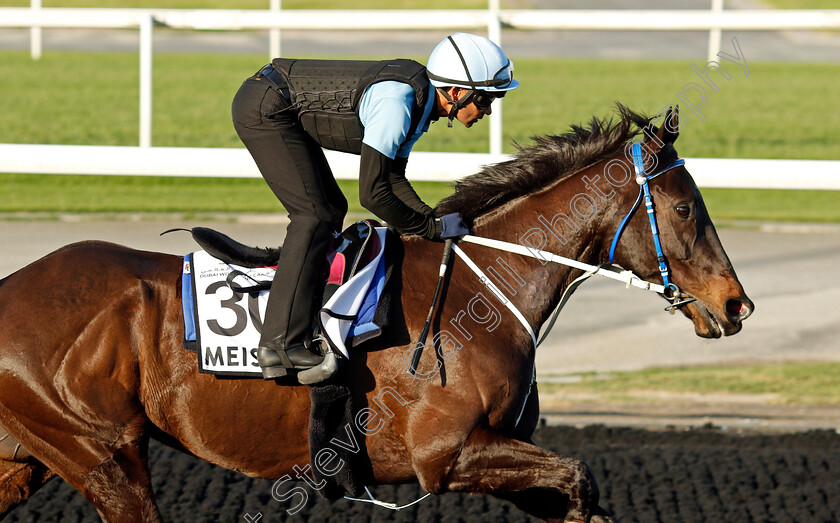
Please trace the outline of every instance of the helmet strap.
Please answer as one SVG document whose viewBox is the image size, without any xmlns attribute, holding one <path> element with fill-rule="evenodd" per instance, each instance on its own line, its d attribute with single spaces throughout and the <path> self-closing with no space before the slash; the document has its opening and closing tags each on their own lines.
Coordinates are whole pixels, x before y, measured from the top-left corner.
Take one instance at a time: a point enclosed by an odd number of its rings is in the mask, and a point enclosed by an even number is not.
<svg viewBox="0 0 840 523">
<path fill-rule="evenodd" d="M 462 96 L 455 102 L 447 90 L 441 87 L 437 87 L 437 91 L 443 95 L 451 105 L 448 117 L 447 127 L 451 129 L 453 121 L 456 117 L 457 113 L 465 104 L 469 100 L 473 93 L 473 90 L 469 90 L 464 96 Z"/>
</svg>

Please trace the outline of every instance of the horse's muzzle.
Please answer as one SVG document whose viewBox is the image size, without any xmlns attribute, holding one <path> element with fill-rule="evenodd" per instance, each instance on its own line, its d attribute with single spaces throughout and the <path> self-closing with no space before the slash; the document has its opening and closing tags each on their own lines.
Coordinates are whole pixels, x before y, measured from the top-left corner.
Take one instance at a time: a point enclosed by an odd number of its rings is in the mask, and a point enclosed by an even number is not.
<svg viewBox="0 0 840 523">
<path fill-rule="evenodd" d="M 723 336 L 730 336 L 740 332 L 743 320 L 750 316 L 754 310 L 754 305 L 750 299 L 744 297 L 730 298 L 726 299 L 721 306 L 711 306 L 701 299 L 682 308 L 683 313 L 694 322 L 696 335 L 705 338 L 719 338 Z"/>
</svg>

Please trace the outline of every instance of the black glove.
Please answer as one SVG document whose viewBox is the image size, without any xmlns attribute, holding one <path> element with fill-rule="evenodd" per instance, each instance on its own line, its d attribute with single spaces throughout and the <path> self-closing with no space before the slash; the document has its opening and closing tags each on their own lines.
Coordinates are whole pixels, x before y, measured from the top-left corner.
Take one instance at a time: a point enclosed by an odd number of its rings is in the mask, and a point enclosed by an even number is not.
<svg viewBox="0 0 840 523">
<path fill-rule="evenodd" d="M 470 234 L 469 229 L 465 226 L 459 213 L 451 213 L 435 219 L 435 240 L 437 241 L 444 240 L 448 238 L 458 238 L 462 236 Z"/>
</svg>

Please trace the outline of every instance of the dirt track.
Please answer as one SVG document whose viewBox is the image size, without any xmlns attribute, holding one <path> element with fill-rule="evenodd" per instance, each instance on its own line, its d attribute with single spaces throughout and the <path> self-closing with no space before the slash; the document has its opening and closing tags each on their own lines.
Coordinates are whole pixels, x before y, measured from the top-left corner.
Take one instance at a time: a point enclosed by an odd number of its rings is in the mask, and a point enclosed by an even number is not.
<svg viewBox="0 0 840 523">
<path fill-rule="evenodd" d="M 578 456 L 588 463 L 598 479 L 604 506 L 614 511 L 622 522 L 835 522 L 840 520 L 840 435 L 833 431 L 816 431 L 778 435 L 739 435 L 708 429 L 658 431 L 592 426 L 582 429 L 567 427 L 543 427 L 534 436 L 540 445 L 562 453 Z M 430 498 L 398 513 L 374 506 L 340 501 L 332 504 L 312 494 L 305 509 L 291 517 L 285 513 L 293 502 L 279 503 L 271 497 L 271 481 L 250 479 L 155 444 L 151 449 L 154 485 L 165 520 L 174 522 L 245 521 L 246 513 L 253 518 L 262 513 L 261 522 L 293 521 L 297 522 L 352 521 L 522 522 L 531 520 L 509 504 L 488 497 L 451 494 Z M 54 480 L 24 505 L 11 512 L 6 521 L 59 521 L 63 523 L 99 520 L 93 508 L 80 495 L 61 480 Z M 404 505 L 423 494 L 416 485 L 378 487 L 375 492 L 381 499 Z"/>
</svg>

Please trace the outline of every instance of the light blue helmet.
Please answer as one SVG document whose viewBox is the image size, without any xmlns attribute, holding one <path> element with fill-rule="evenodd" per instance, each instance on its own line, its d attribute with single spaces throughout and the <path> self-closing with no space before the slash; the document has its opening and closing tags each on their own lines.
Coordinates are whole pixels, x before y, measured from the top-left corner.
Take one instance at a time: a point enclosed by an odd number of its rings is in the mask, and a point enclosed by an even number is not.
<svg viewBox="0 0 840 523">
<path fill-rule="evenodd" d="M 516 89 L 520 83 L 513 79 L 513 64 L 506 56 L 500 47 L 485 37 L 467 33 L 456 33 L 441 41 L 432 52 L 427 63 L 427 72 L 432 85 L 436 87 L 445 87 L 454 86 L 489 92 L 501 92 Z"/>
</svg>

